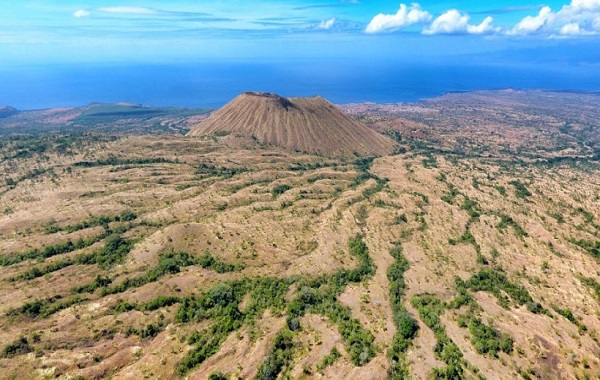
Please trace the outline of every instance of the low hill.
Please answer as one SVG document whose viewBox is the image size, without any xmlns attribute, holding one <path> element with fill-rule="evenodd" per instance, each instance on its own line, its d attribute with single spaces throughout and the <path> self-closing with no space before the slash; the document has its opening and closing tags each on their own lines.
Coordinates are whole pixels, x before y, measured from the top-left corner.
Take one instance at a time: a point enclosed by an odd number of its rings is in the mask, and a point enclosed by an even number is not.
<svg viewBox="0 0 600 380">
<path fill-rule="evenodd" d="M 364 155 L 387 155 L 393 150 L 393 142 L 352 119 L 322 97 L 300 98 L 285 98 L 275 94 L 248 92 L 240 95 L 191 130 L 189 136 L 199 136 L 225 132 L 252 135 L 260 142 L 296 150 L 346 156 L 356 153 Z"/>
<path fill-rule="evenodd" d="M 0 118 L 2 118 L 14 115 L 14 114 L 18 113 L 18 110 L 12 107 L 8 106 L 0 106 Z"/>
</svg>

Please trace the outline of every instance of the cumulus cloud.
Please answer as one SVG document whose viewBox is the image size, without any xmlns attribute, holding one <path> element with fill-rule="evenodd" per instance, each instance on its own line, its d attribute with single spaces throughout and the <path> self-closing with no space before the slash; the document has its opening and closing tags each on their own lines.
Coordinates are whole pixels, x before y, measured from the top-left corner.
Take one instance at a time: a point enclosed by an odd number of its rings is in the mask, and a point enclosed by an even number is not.
<svg viewBox="0 0 600 380">
<path fill-rule="evenodd" d="M 521 20 L 508 34 L 523 34 L 521 35 L 529 34 L 537 32 L 554 19 L 555 15 L 552 11 L 550 7 L 544 6 L 540 11 L 537 16 L 528 16 Z"/>
<path fill-rule="evenodd" d="M 570 4 L 563 6 L 558 12 L 554 12 L 547 6 L 542 8 L 537 16 L 527 16 L 516 25 L 513 29 L 509 30 L 507 34 L 516 35 L 525 35 L 535 33 L 544 33 L 551 36 L 558 34 L 565 36 L 592 35 L 600 33 L 600 0 L 572 0 Z"/>
<path fill-rule="evenodd" d="M 497 29 L 492 26 L 493 21 L 492 17 L 488 16 L 478 25 L 467 25 L 467 32 L 470 34 L 484 34 L 491 33 L 497 31 Z"/>
<path fill-rule="evenodd" d="M 463 13 L 455 9 L 447 11 L 435 19 L 429 27 L 422 32 L 429 35 L 438 34 L 484 34 L 492 32 L 496 30 L 492 27 L 493 18 L 488 16 L 478 25 L 470 25 L 469 22 L 470 18 L 468 14 Z"/>
<path fill-rule="evenodd" d="M 336 19 L 334 18 L 332 18 L 328 20 L 322 20 L 319 25 L 318 28 L 319 29 L 328 30 L 332 28 L 335 23 Z"/>
<path fill-rule="evenodd" d="M 73 13 L 73 15 L 76 19 L 77 18 L 87 17 L 91 15 L 91 12 L 90 12 L 86 10 L 78 10 Z"/>
<path fill-rule="evenodd" d="M 413 3 L 409 8 L 406 4 L 401 4 L 399 9 L 396 14 L 379 14 L 374 17 L 367 26 L 365 30 L 366 33 L 377 33 L 397 30 L 411 25 L 427 23 L 432 19 L 432 15 L 429 12 L 422 10 L 419 4 Z"/>
</svg>

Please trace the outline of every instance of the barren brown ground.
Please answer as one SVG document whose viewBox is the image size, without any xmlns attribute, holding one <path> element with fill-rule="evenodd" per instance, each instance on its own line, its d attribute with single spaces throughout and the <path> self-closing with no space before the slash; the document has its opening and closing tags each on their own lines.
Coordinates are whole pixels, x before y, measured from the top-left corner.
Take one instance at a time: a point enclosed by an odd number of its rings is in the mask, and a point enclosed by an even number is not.
<svg viewBox="0 0 600 380">
<path fill-rule="evenodd" d="M 581 278 L 600 280 L 600 262 L 575 242 L 600 240 L 600 179 L 596 166 L 563 164 L 539 165 L 512 162 L 504 157 L 470 157 L 408 148 L 407 153 L 375 159 L 368 173 L 388 180 L 380 189 L 373 178 L 352 185 L 361 172 L 351 159 L 334 159 L 263 146 L 251 139 L 232 134 L 202 138 L 175 136 L 124 136 L 78 144 L 66 154 L 52 151 L 21 158 L 10 158 L 11 142 L 3 144 L 0 171 L 15 183 L 0 187 L 0 258 L 10 258 L 34 248 L 101 235 L 102 226 L 53 232 L 51 226 L 72 226 L 99 215 L 114 216 L 129 209 L 138 216 L 122 235 L 135 243 L 123 261 L 104 269 L 95 264 L 73 264 L 30 279 L 17 277 L 28 271 L 103 248 L 104 240 L 74 251 L 0 267 L 0 339 L 4 349 L 22 337 L 27 340 L 27 350 L 0 358 L 0 378 L 177 378 L 176 365 L 194 348 L 187 340 L 194 332 L 207 330 L 214 320 L 180 324 L 176 319 L 179 303 L 151 310 L 114 310 L 118 302 L 142 303 L 163 296 L 199 296 L 218 284 L 250 278 L 312 278 L 333 273 L 339 268 L 355 268 L 359 261 L 347 251 L 348 239 L 361 232 L 376 268 L 372 277 L 345 287 L 338 300 L 375 338 L 376 355 L 361 367 L 353 363 L 337 325 L 323 315 L 308 313 L 300 319 L 301 330 L 294 332 L 292 358 L 279 378 L 386 379 L 390 363 L 387 355 L 396 329 L 392 319 L 387 272 L 394 260 L 388 251 L 399 242 L 410 265 L 404 276 L 406 287 L 403 304 L 421 326 L 405 357 L 411 378 L 426 379 L 432 376 L 432 368 L 446 366 L 433 352 L 437 339 L 409 301 L 416 295 L 429 293 L 446 302 L 456 298 L 455 277 L 467 280 L 480 270 L 501 267 L 509 280 L 523 287 L 549 312 L 536 315 L 523 306 L 502 307 L 492 293 L 469 291 L 478 306 L 480 320 L 513 338 L 515 351 L 494 356 L 478 353 L 468 329 L 460 327 L 457 319 L 464 310 L 445 309 L 441 319 L 447 334 L 459 348 L 467 362 L 487 379 L 529 378 L 597 378 L 600 374 L 600 348 L 598 342 L 600 299 Z M 204 379 L 217 370 L 234 377 L 253 378 L 272 348 L 276 336 L 286 325 L 287 310 L 265 311 L 254 322 L 228 334 L 214 354 L 187 373 L 188 378 Z M 59 295 L 65 300 L 74 295 L 72 288 L 91 283 L 98 274 L 112 278 L 112 286 L 142 275 L 158 264 L 160 254 L 183 251 L 198 258 L 207 252 L 220 262 L 245 265 L 242 269 L 221 273 L 194 264 L 115 294 L 82 293 L 88 299 L 44 317 L 13 313 L 27 303 Z M 482 264 L 472 243 L 450 243 L 464 233 L 470 215 L 462 206 L 466 198 L 476 201 L 482 212 L 469 228 L 488 264 Z M 320 372 L 316 368 L 335 346 L 342 356 Z M 154 336 L 144 336 L 130 331 L 153 324 L 162 326 Z M 508 216 L 527 233 L 520 236 L 514 226 L 500 227 L 501 215 Z M 583 328 L 556 312 L 554 308 L 569 309 Z M 524 184 L 531 194 L 520 198 L 512 180 Z M 112 156 L 122 160 L 95 166 L 76 163 L 102 161 Z M 457 190 L 451 202 L 441 199 L 449 194 L 449 183 Z M 292 284 L 287 297 L 292 300 L 298 290 Z M 47 170 L 29 176 L 33 169 Z M 124 223 L 110 222 L 112 229 Z"/>
</svg>

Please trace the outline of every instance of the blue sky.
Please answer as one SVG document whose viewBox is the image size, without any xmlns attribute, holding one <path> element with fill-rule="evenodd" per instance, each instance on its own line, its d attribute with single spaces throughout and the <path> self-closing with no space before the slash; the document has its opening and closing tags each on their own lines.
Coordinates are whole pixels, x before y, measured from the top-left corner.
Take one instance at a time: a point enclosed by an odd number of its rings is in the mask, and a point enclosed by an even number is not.
<svg viewBox="0 0 600 380">
<path fill-rule="evenodd" d="M 495 52 L 563 46 L 567 49 L 588 50 L 592 61 L 600 35 L 600 0 L 542 1 L 443 1 L 425 0 L 418 3 L 402 3 L 395 1 L 349 0 L 239 1 L 141 0 L 57 1 L 2 1 L 0 8 L 0 65 L 45 63 L 112 62 L 166 62 L 229 58 L 244 59 L 266 59 L 294 57 L 333 58 L 357 58 L 374 57 L 418 60 Z"/>
<path fill-rule="evenodd" d="M 0 105 L 9 104 L 23 109 L 84 104 L 94 101 L 129 101 L 155 105 L 219 106 L 241 91 L 254 90 L 278 92 L 288 96 L 321 94 L 337 102 L 414 100 L 440 95 L 445 92 L 506 87 L 593 91 L 600 91 L 600 0 L 450 1 L 425 0 L 415 3 L 381 0 L 294 0 L 290 1 L 122 0 L 7 0 L 0 2 Z"/>
</svg>

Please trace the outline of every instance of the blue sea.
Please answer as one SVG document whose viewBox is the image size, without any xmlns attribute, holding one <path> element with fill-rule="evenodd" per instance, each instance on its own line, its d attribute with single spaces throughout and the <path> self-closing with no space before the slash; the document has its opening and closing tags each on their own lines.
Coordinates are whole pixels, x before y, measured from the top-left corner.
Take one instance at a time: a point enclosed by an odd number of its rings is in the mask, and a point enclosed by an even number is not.
<svg viewBox="0 0 600 380">
<path fill-rule="evenodd" d="M 47 65 L 0 68 L 0 105 L 9 105 L 23 110 L 68 106 L 80 106 L 95 102 L 130 102 L 157 106 L 220 107 L 243 91 L 262 91 L 278 93 L 284 96 L 303 96 L 320 95 L 335 103 L 370 102 L 392 103 L 401 102 L 413 102 L 442 95 L 447 92 L 510 88 L 600 92 L 600 65 L 495 64 L 491 63 L 439 62 L 420 62 L 361 61 L 337 59 L 333 60 L 296 60 L 265 62 L 218 61 L 178 64 L 107 64 Z"/>
</svg>

